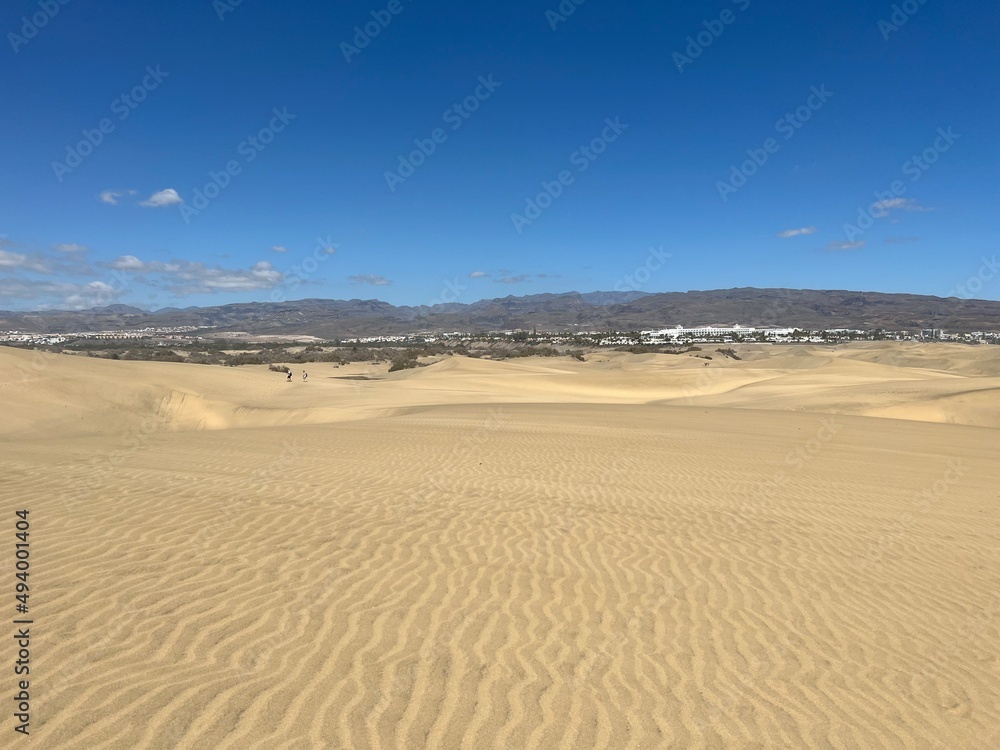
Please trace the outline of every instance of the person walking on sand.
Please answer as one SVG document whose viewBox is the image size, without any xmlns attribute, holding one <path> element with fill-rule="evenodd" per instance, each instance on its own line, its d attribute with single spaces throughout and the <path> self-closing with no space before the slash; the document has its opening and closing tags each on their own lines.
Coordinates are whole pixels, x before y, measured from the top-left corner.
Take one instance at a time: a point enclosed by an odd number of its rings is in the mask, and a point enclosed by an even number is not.
<svg viewBox="0 0 1000 750">
<path fill-rule="evenodd" d="M 289 370 L 287 370 L 287 377 L 286 382 L 291 382 L 292 380 L 292 372 L 289 368 Z"/>
<path fill-rule="evenodd" d="M 303 382 L 306 382 L 308 379 L 308 373 L 304 370 L 303 369 L 302 378 Z"/>
</svg>

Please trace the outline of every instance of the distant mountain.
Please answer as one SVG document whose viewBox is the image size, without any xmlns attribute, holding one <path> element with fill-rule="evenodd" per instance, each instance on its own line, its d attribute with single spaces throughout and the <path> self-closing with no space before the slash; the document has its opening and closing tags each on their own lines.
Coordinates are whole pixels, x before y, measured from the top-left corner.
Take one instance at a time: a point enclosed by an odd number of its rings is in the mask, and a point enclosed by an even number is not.
<svg viewBox="0 0 1000 750">
<path fill-rule="evenodd" d="M 27 316 L 52 317 L 60 317 L 69 314 L 80 315 L 84 316 L 91 315 L 105 316 L 124 315 L 142 315 L 149 314 L 149 311 L 145 309 L 122 304 L 114 304 L 102 307 L 97 307 L 76 311 L 48 310 L 31 313 L 22 313 Z M 15 314 L 17 313 L 9 313 L 0 311 L 0 315 Z"/>
<path fill-rule="evenodd" d="M 116 305 L 84 311 L 51 311 L 32 313 L 0 312 L 0 329 L 33 332 L 66 332 L 141 328 L 149 326 L 214 326 L 221 330 L 282 334 L 295 333 L 331 338 L 365 335 L 394 335 L 423 332 L 529 329 L 568 331 L 637 330 L 677 325 L 732 324 L 790 326 L 805 328 L 841 328 L 911 330 L 934 327 L 949 331 L 1000 330 L 1000 302 L 869 292 L 741 288 L 737 289 L 650 294 L 639 292 L 609 292 L 542 294 L 427 306 L 396 306 L 377 300 L 308 299 L 291 302 L 241 303 L 212 307 L 167 308 L 153 312 L 126 305 Z"/>
<path fill-rule="evenodd" d="M 627 303 L 645 297 L 652 296 L 648 293 L 636 291 L 630 292 L 597 292 L 585 293 L 580 295 L 582 299 L 586 304 L 598 306 Z"/>
</svg>

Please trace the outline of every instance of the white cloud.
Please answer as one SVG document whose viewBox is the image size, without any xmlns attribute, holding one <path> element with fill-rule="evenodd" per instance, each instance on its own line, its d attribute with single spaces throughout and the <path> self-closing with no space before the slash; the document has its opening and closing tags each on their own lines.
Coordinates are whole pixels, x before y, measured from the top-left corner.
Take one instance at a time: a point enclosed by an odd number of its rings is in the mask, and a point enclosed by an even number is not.
<svg viewBox="0 0 1000 750">
<path fill-rule="evenodd" d="M 111 205 L 117 205 L 120 198 L 129 195 L 134 195 L 138 192 L 134 190 L 105 190 L 100 193 L 99 198 L 102 202 Z"/>
<path fill-rule="evenodd" d="M 259 261 L 245 268 L 228 268 L 183 260 L 162 261 L 142 259 L 134 255 L 121 255 L 110 262 L 97 264 L 103 268 L 126 273 L 122 278 L 130 283 L 111 287 L 111 280 L 85 282 L 26 279 L 17 274 L 24 271 L 52 274 L 59 273 L 93 276 L 96 269 L 86 262 L 82 246 L 53 245 L 60 253 L 51 252 L 49 257 L 0 249 L 0 299 L 6 298 L 32 301 L 32 309 L 77 309 L 110 304 L 125 294 L 125 287 L 137 282 L 181 297 L 197 294 L 232 293 L 272 290 L 285 282 L 286 276 L 267 261 Z M 0 239 L 0 246 L 15 247 L 14 243 Z"/>
<path fill-rule="evenodd" d="M 866 245 L 866 241 L 847 242 L 832 242 L 826 246 L 825 250 L 830 252 L 845 251 L 860 249 Z"/>
<path fill-rule="evenodd" d="M 3 250 L 0 250 L 0 269 L 37 271 L 35 272 L 48 273 L 50 270 L 49 266 L 43 259 L 26 255 L 26 254 Z"/>
<path fill-rule="evenodd" d="M 55 250 L 64 253 L 75 254 L 80 253 L 84 253 L 88 250 L 85 246 L 73 243 L 68 244 L 57 244 L 53 246 Z"/>
<path fill-rule="evenodd" d="M 110 304 L 119 298 L 125 291 L 124 287 L 116 287 L 101 281 L 95 281 L 84 284 L 66 283 L 8 278 L 0 280 L 0 297 L 8 299 L 36 300 L 35 308 L 60 309 L 83 309 Z"/>
<path fill-rule="evenodd" d="M 379 275 L 366 274 L 364 275 L 358 275 L 350 276 L 349 279 L 352 283 L 356 284 L 376 286 L 386 286 L 391 284 L 392 282 L 383 276 Z"/>
<path fill-rule="evenodd" d="M 271 289 L 284 281 L 284 274 L 274 268 L 269 262 L 262 261 L 257 263 L 249 269 L 227 269 L 219 267 L 208 267 L 201 263 L 182 262 L 179 269 L 171 275 L 167 286 L 178 295 L 219 292 L 242 292 Z"/>
<path fill-rule="evenodd" d="M 101 281 L 94 281 L 84 285 L 76 285 L 76 290 L 69 293 L 64 297 L 64 304 L 76 308 L 83 308 L 109 304 L 123 293 L 125 289 L 120 289 Z"/>
<path fill-rule="evenodd" d="M 272 251 L 280 253 L 284 253 L 288 252 L 288 250 L 285 246 L 276 245 L 271 247 Z"/>
<path fill-rule="evenodd" d="M 530 277 L 526 273 L 514 276 L 510 276 L 494 280 L 494 283 L 511 284 L 518 284 L 523 282 L 530 281 Z"/>
<path fill-rule="evenodd" d="M 889 211 L 896 210 L 923 212 L 933 211 L 933 208 L 921 206 L 914 199 L 904 198 L 901 197 L 880 201 L 872 205 L 872 214 L 876 217 L 884 217 L 889 215 Z"/>
<path fill-rule="evenodd" d="M 261 261 L 246 269 L 234 269 L 217 266 L 208 266 L 203 263 L 180 260 L 166 263 L 159 261 L 144 261 L 131 254 L 117 258 L 105 266 L 112 269 L 127 271 L 142 276 L 145 283 L 165 288 L 178 296 L 224 292 L 243 292 L 272 289 L 284 282 L 285 275 L 267 261 Z"/>
<path fill-rule="evenodd" d="M 141 260 L 134 256 L 130 255 L 126 255 L 117 257 L 112 263 L 108 264 L 110 268 L 121 270 L 132 270 L 137 271 L 142 270 L 146 270 L 146 266 Z"/>
<path fill-rule="evenodd" d="M 873 208 L 881 210 L 886 210 L 894 208 L 902 208 L 907 204 L 909 199 L 901 198 L 896 198 L 880 201 L 874 204 L 873 203 Z"/>
<path fill-rule="evenodd" d="M 813 226 L 809 227 L 785 230 L 776 234 L 780 238 L 791 238 L 802 235 L 811 235 L 817 232 L 817 227 Z"/>
<path fill-rule="evenodd" d="M 469 278 L 480 278 L 487 277 L 490 275 L 486 272 L 480 271 L 474 271 L 469 274 Z"/>
<path fill-rule="evenodd" d="M 183 203 L 183 200 L 177 192 L 177 191 L 171 188 L 168 188 L 155 193 L 148 199 L 140 203 L 141 206 L 148 207 L 163 207 Z"/>
</svg>

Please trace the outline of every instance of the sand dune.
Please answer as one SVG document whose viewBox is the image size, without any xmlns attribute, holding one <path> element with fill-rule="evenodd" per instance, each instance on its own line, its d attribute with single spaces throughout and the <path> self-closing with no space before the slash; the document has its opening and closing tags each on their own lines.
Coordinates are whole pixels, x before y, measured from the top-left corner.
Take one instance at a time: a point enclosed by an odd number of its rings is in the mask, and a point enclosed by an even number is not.
<svg viewBox="0 0 1000 750">
<path fill-rule="evenodd" d="M 370 418 L 417 406 L 492 403 L 677 404 L 866 415 L 1000 428 L 995 405 L 1000 373 L 1000 347 L 870 344 L 833 350 L 817 347 L 738 346 L 741 362 L 715 354 L 709 365 L 694 356 L 609 354 L 592 356 L 585 364 L 568 358 L 497 361 L 455 357 L 438 361 L 428 367 L 389 374 L 386 365 L 357 364 L 338 368 L 328 364 L 310 365 L 311 382 L 299 383 L 300 366 L 293 384 L 264 367 L 217 368 L 170 363 L 126 362 L 7 350 L 0 357 L 0 389 L 8 418 L 0 427 L 0 440 L 15 436 L 85 435 L 119 431 L 154 418 L 169 430 L 195 430 L 326 423 Z"/>
<path fill-rule="evenodd" d="M 311 365 L 309 383 L 289 382 L 265 369 L 106 361 L 0 349 L 3 514 L 29 506 L 33 520 L 33 614 L 45 634 L 33 652 L 32 744 L 45 748 L 452 748 L 986 748 L 1000 745 L 1000 493 L 996 427 L 1000 426 L 1000 359 L 988 348 L 882 346 L 785 349 L 746 346 L 741 361 L 653 355 L 497 362 L 456 358 L 390 376 L 383 367 Z"/>
</svg>

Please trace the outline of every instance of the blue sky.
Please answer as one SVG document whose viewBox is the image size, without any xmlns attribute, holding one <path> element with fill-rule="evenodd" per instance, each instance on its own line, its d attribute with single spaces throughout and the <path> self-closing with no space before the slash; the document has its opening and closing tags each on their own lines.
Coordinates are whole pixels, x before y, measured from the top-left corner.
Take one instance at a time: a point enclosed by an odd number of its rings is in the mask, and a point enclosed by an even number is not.
<svg viewBox="0 0 1000 750">
<path fill-rule="evenodd" d="M 89 0 L 12 0 L 2 9 L 0 154 L 0 309 L 79 308 L 118 302 L 151 308 L 319 297 L 381 299 L 397 304 L 427 304 L 546 292 L 634 289 L 650 292 L 747 286 L 871 290 L 1000 299 L 997 255 L 1000 9 L 985 0 L 821 3 L 720 0 L 686 3 L 541 0 L 488 5 L 420 0 L 270 3 L 259 0 L 105 3 Z"/>
</svg>

